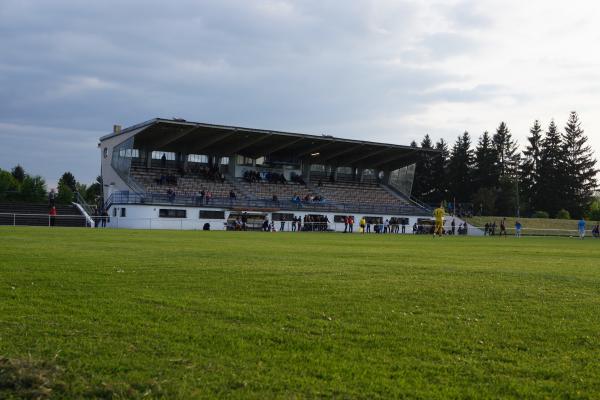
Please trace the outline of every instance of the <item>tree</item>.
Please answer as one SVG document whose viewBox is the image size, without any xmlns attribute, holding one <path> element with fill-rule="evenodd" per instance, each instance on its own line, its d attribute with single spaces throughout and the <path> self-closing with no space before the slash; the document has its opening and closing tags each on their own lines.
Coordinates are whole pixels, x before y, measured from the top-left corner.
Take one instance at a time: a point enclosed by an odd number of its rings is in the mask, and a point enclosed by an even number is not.
<svg viewBox="0 0 600 400">
<path fill-rule="evenodd" d="M 16 180 L 19 184 L 23 182 L 25 177 L 25 173 L 24 168 L 20 165 L 19 164 L 13 168 L 12 171 L 12 175 Z"/>
<path fill-rule="evenodd" d="M 438 204 L 447 199 L 448 193 L 447 168 L 448 164 L 449 154 L 448 146 L 444 139 L 440 139 L 435 145 L 435 149 L 439 151 L 439 156 L 435 157 L 432 162 L 432 176 L 435 181 L 432 192 L 427 200 L 429 202 L 433 204 Z"/>
<path fill-rule="evenodd" d="M 596 175 L 597 171 L 595 168 L 596 161 L 593 156 L 593 152 L 591 148 L 587 143 L 588 139 L 584 134 L 579 118 L 576 112 L 571 112 L 562 137 L 562 143 L 564 156 L 565 180 L 565 196 L 564 200 L 566 207 L 575 218 L 581 218 L 588 210 L 593 198 L 593 193 L 597 186 Z"/>
<path fill-rule="evenodd" d="M 47 193 L 46 186 L 44 179 L 40 176 L 35 176 L 25 175 L 23 182 L 20 188 L 20 193 L 19 197 L 24 201 L 41 202 L 46 200 Z"/>
<path fill-rule="evenodd" d="M 19 187 L 19 183 L 11 173 L 0 169 L 0 199 L 7 199 L 11 198 L 16 197 Z"/>
<path fill-rule="evenodd" d="M 544 138 L 541 143 L 538 179 L 538 187 L 533 200 L 533 204 L 536 211 L 543 210 L 554 216 L 559 209 L 563 208 L 565 191 L 565 175 L 564 170 L 565 156 L 564 147 L 561 136 L 554 121 L 551 121 Z"/>
<path fill-rule="evenodd" d="M 74 176 L 71 172 L 65 172 L 61 177 L 58 182 L 59 188 L 61 183 L 62 183 L 68 187 L 71 191 L 71 192 L 75 192 L 77 189 L 77 182 Z"/>
<path fill-rule="evenodd" d="M 507 175 L 515 176 L 516 174 L 519 162 L 519 155 L 517 152 L 517 144 L 512 138 L 512 136 L 507 126 L 504 122 L 501 122 L 492 139 L 496 154 L 497 159 L 496 162 L 497 172 L 500 177 Z"/>
<path fill-rule="evenodd" d="M 65 182 L 61 180 L 58 184 L 58 192 L 57 197 L 56 199 L 58 203 L 64 204 L 68 204 L 72 202 L 73 200 L 73 196 L 74 192 L 71 189 Z"/>
<path fill-rule="evenodd" d="M 520 194 L 524 208 L 530 210 L 534 210 L 534 200 L 537 196 L 539 181 L 539 172 L 541 156 L 542 138 L 542 129 L 539 121 L 536 120 L 530 130 L 530 135 L 527 139 L 529 143 L 523 153 L 523 160 L 521 164 L 520 173 L 521 184 L 520 185 Z"/>
<path fill-rule="evenodd" d="M 496 210 L 495 206 L 497 198 L 497 192 L 496 188 L 488 187 L 481 187 L 475 193 L 472 197 L 474 212 L 479 215 L 496 215 Z"/>
<path fill-rule="evenodd" d="M 102 178 L 103 177 L 99 176 L 96 178 L 96 182 L 92 183 L 87 189 L 85 193 L 85 199 L 88 203 L 93 205 L 97 204 L 98 200 L 102 195 L 103 184 L 102 182 Z"/>
<path fill-rule="evenodd" d="M 492 188 L 496 186 L 498 182 L 498 176 L 496 168 L 496 164 L 497 158 L 495 148 L 488 132 L 486 130 L 479 139 L 475 152 L 473 174 L 473 183 L 478 188 Z"/>
<path fill-rule="evenodd" d="M 457 140 L 452 149 L 448 165 L 448 181 L 450 193 L 457 202 L 465 202 L 470 200 L 472 192 L 471 171 L 473 160 L 473 151 L 471 148 L 471 141 L 469 133 L 466 130 Z"/>
<path fill-rule="evenodd" d="M 431 154 L 421 154 L 415 166 L 415 175 L 412 192 L 414 196 L 426 202 L 428 202 L 432 193 L 433 192 L 436 180 L 434 175 L 432 166 L 434 161 Z M 427 134 L 422 141 L 420 147 L 424 149 L 432 149 L 433 145 L 430 137 Z"/>
</svg>

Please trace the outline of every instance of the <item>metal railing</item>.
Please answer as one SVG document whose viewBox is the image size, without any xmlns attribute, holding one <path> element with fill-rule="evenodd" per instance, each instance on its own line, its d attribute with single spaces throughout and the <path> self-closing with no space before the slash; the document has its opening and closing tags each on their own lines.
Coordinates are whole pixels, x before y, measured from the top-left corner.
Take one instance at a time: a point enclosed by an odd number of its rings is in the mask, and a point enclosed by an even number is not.
<svg viewBox="0 0 600 400">
<path fill-rule="evenodd" d="M 7 226 L 46 226 L 53 227 L 51 226 L 78 227 L 90 227 L 91 224 L 89 219 L 82 215 L 63 215 L 51 216 L 47 214 L 8 213 L 0 213 L 0 225 Z"/>
<path fill-rule="evenodd" d="M 276 210 L 292 210 L 317 212 L 378 214 L 399 215 L 422 215 L 422 210 L 417 207 L 409 205 L 392 206 L 386 205 L 322 202 L 296 202 L 289 200 L 280 200 L 276 201 L 226 198 L 213 198 L 209 199 L 198 196 L 171 196 L 160 193 L 147 193 L 143 194 L 128 192 L 116 192 L 111 194 L 106 203 L 107 209 L 114 204 L 124 205 L 129 204 L 140 204 L 174 206 L 245 209 Z"/>
</svg>

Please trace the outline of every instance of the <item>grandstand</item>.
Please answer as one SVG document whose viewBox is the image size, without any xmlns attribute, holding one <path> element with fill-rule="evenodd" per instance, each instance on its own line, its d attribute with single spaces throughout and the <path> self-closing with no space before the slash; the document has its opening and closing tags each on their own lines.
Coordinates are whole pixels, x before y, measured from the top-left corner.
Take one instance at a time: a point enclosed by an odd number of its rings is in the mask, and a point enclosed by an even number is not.
<svg viewBox="0 0 600 400">
<path fill-rule="evenodd" d="M 303 218 L 310 214 L 333 221 L 341 215 L 353 214 L 357 225 L 361 216 L 388 218 L 397 217 L 407 218 L 410 223 L 431 215 L 431 210 L 410 197 L 414 173 L 414 163 L 422 156 L 436 157 L 437 151 L 406 146 L 338 138 L 327 135 L 312 135 L 163 119 L 157 118 L 123 129 L 116 125 L 112 133 L 101 138 L 100 143 L 104 189 L 104 205 L 111 217 L 111 224 L 121 227 L 173 227 L 174 221 L 190 229 L 199 229 L 209 222 L 212 229 L 227 229 L 229 213 L 259 212 L 271 221 L 274 213 Z"/>
</svg>

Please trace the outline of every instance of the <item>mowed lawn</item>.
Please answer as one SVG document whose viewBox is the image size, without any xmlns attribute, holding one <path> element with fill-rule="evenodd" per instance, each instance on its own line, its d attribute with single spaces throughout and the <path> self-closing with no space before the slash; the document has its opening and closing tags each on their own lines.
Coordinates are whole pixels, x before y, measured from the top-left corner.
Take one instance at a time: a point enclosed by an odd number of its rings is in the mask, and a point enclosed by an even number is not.
<svg viewBox="0 0 600 400">
<path fill-rule="evenodd" d="M 20 398 L 31 394 L 56 398 L 280 398 L 600 398 L 600 240 L 563 238 L 491 238 L 370 235 L 322 233 L 199 232 L 28 228 L 0 228 L 0 398 Z"/>
</svg>

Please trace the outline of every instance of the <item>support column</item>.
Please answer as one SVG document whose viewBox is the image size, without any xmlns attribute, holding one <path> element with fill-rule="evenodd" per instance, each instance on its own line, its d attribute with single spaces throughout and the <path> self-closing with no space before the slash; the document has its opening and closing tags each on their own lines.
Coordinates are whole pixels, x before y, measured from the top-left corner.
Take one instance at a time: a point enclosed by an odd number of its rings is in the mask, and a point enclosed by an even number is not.
<svg viewBox="0 0 600 400">
<path fill-rule="evenodd" d="M 230 157 L 229 155 L 228 173 L 231 178 L 234 179 L 235 179 L 236 175 L 235 176 L 236 165 L 237 155 L 231 155 Z"/>
<path fill-rule="evenodd" d="M 363 182 L 364 170 L 364 168 L 357 168 L 356 171 L 356 176 L 355 180 L 361 183 Z"/>
<path fill-rule="evenodd" d="M 308 184 L 310 183 L 310 176 L 311 164 L 307 161 L 309 160 L 305 160 L 303 161 L 302 162 L 302 172 L 301 170 L 303 180 Z"/>
<path fill-rule="evenodd" d="M 146 166 L 147 168 L 151 168 L 152 164 L 152 150 L 148 149 L 144 149 L 144 151 L 146 159 Z"/>
<path fill-rule="evenodd" d="M 382 183 L 386 185 L 389 185 L 390 182 L 391 172 L 390 170 L 384 170 L 383 172 L 383 176 Z"/>
</svg>

